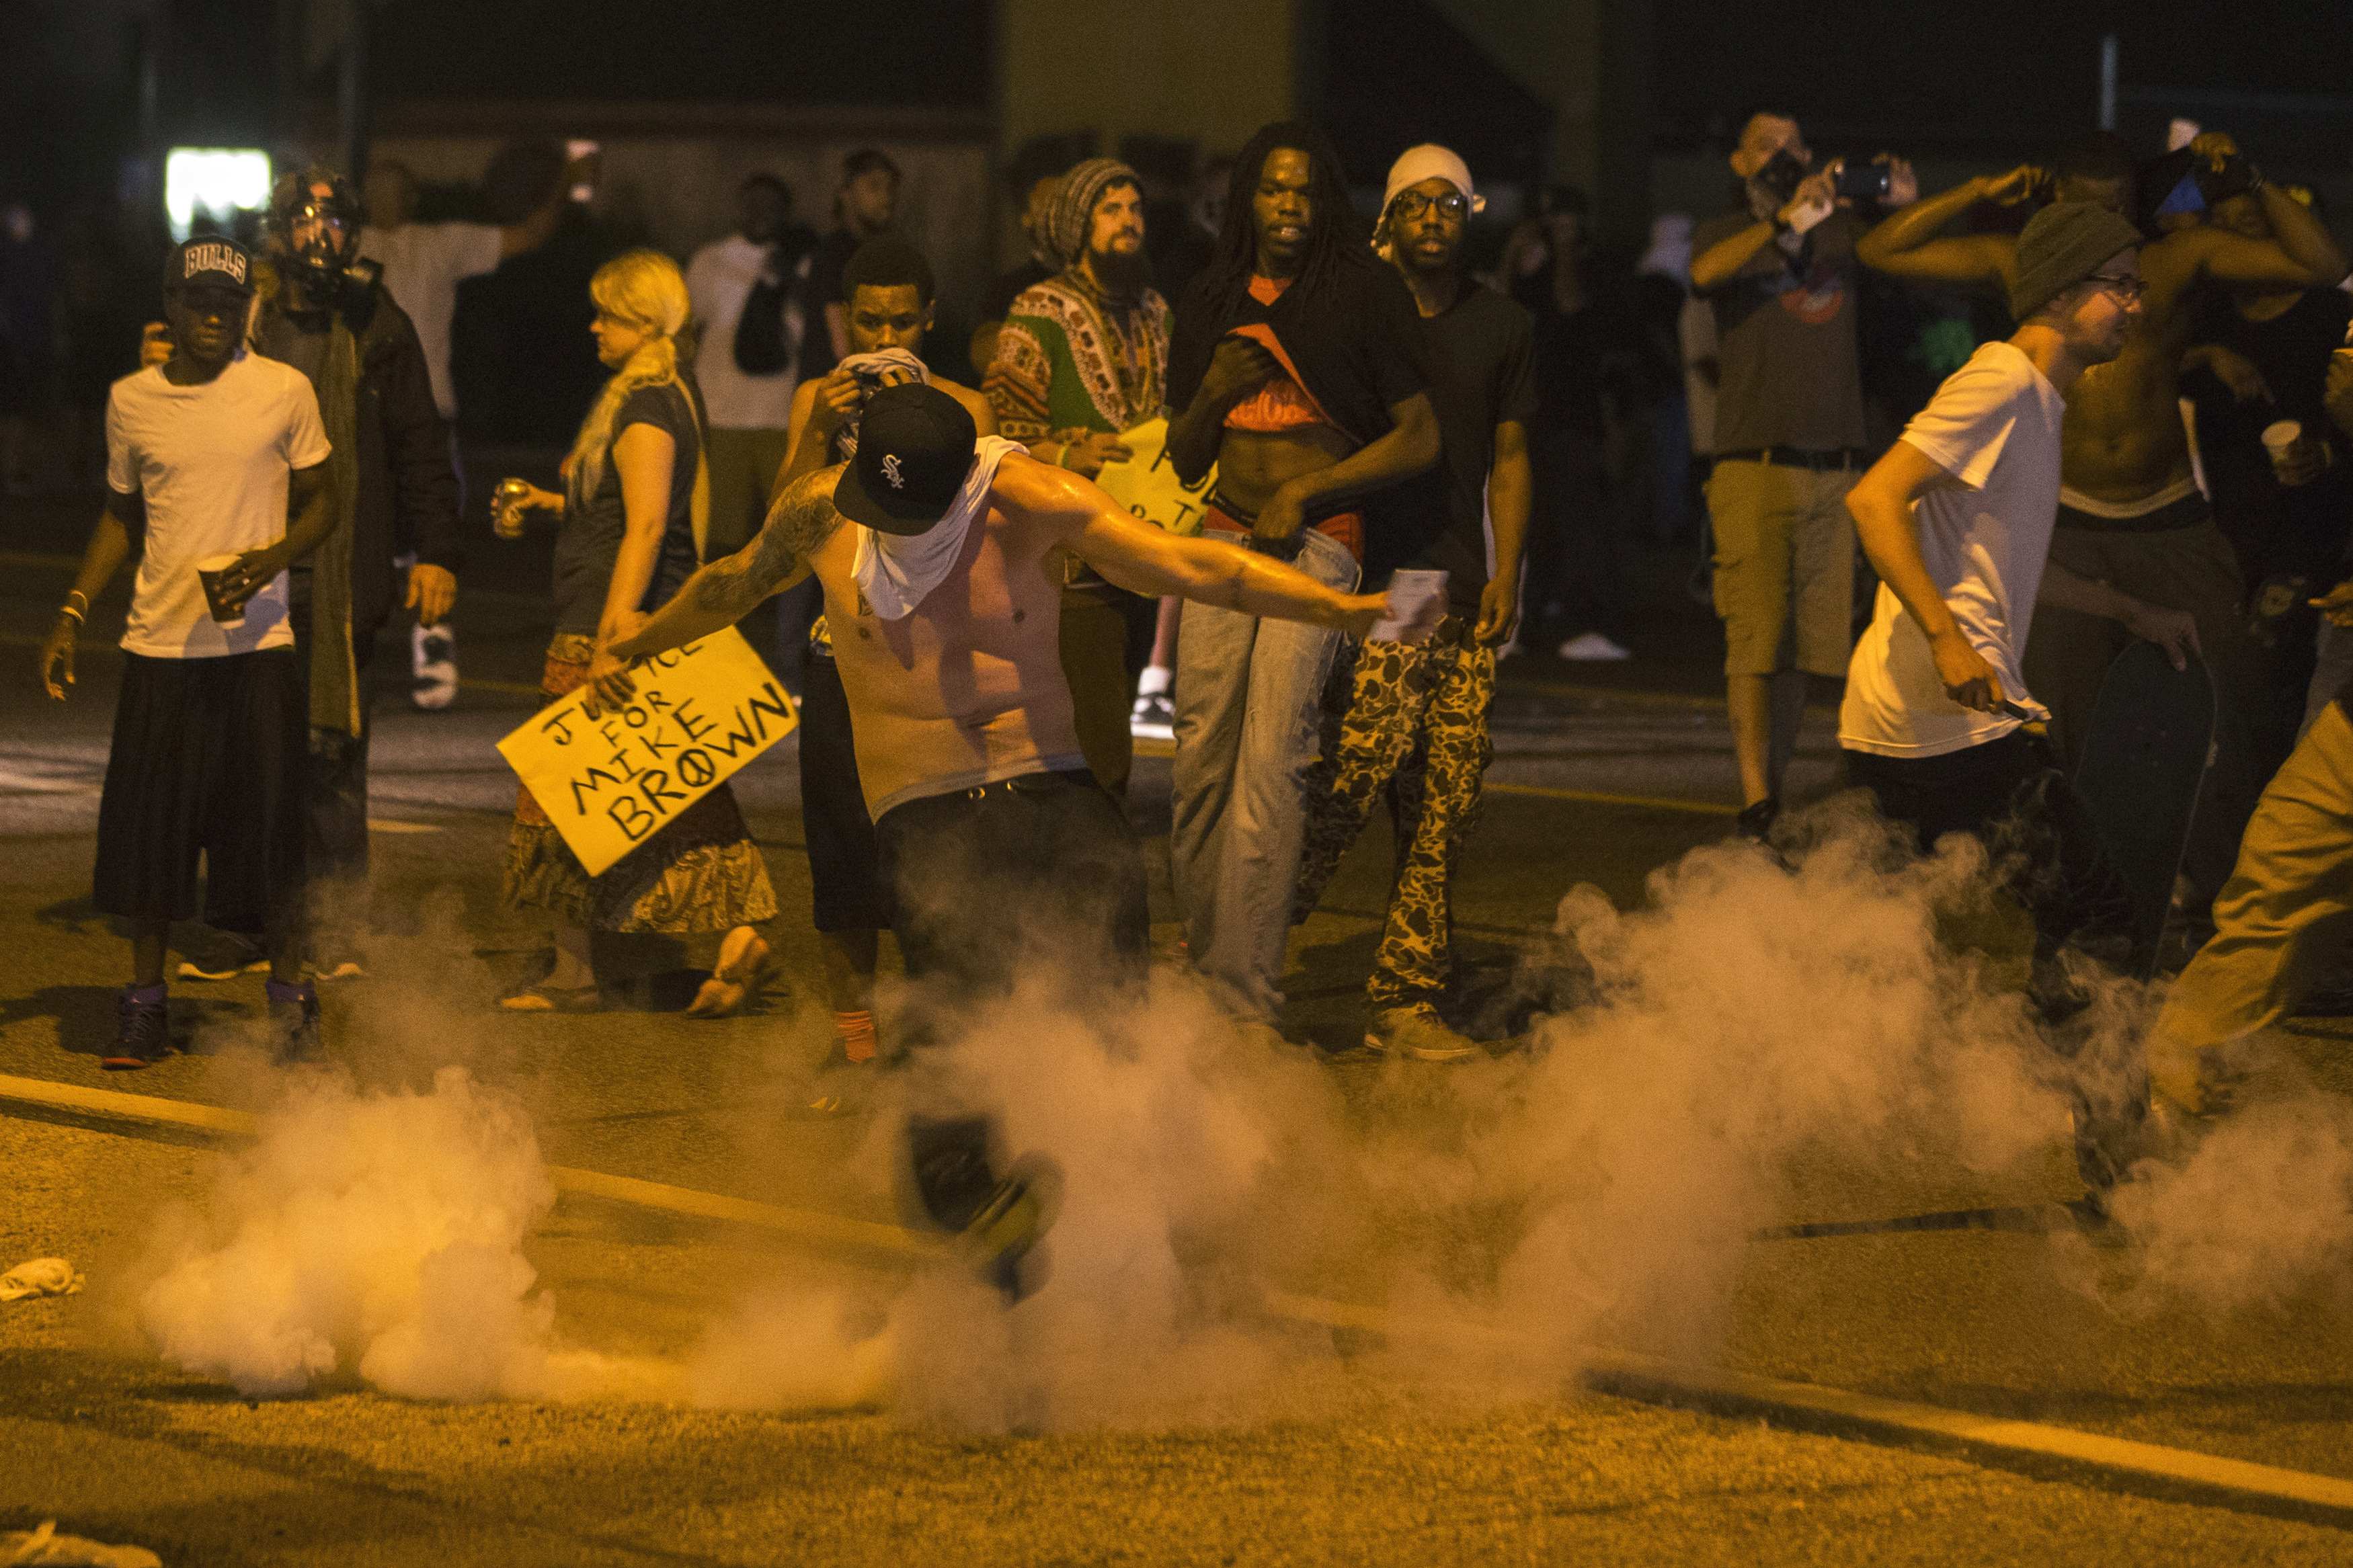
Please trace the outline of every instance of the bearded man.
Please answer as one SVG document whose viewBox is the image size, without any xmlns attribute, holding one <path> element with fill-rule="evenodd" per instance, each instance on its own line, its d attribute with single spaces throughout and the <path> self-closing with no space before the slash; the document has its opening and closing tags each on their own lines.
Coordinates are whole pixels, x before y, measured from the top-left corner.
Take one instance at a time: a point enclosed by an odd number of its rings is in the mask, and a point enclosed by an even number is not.
<svg viewBox="0 0 2353 1568">
<path fill-rule="evenodd" d="M 1150 286 L 1141 182 L 1134 169 L 1114 159 L 1082 162 L 1062 177 L 1040 225 L 1042 241 L 1058 271 L 1015 298 L 983 383 L 1001 435 L 1025 444 L 1032 457 L 1093 479 L 1106 461 L 1128 456 L 1120 434 L 1160 413 L 1165 398 L 1171 313 L 1164 299 Z M 1124 795 L 1134 755 L 1129 723 L 1130 632 L 1152 613 L 1145 602 L 1118 589 L 1073 558 L 1068 567 L 1060 616 L 1061 658 L 1074 701 L 1081 745 L 1094 773 L 1115 798 Z"/>
</svg>

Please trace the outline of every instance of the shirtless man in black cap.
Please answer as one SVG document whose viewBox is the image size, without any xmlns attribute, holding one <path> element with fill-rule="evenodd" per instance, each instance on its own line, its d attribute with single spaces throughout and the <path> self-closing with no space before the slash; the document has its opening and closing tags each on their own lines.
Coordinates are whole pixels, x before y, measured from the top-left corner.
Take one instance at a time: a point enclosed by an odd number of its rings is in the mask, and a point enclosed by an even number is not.
<svg viewBox="0 0 2353 1568">
<path fill-rule="evenodd" d="M 1080 475 L 1030 459 L 1017 443 L 977 436 L 970 414 L 937 388 L 909 384 L 876 392 L 865 407 L 856 457 L 796 481 L 778 498 L 760 535 L 740 553 L 705 566 L 597 671 L 604 700 L 623 700 L 629 682 L 617 662 L 675 647 L 733 623 L 764 598 L 813 574 L 822 586 L 839 669 L 853 713 L 857 755 L 907 975 L 934 1037 L 947 1009 L 1001 1000 L 1020 979 L 1067 1003 L 1107 992 L 1132 1000 L 1145 974 L 1149 928 L 1142 860 L 1124 816 L 1084 767 L 1059 656 L 1060 599 L 1066 552 L 1121 586 L 1363 636 L 1388 612 L 1386 595 L 1344 595 L 1270 557 L 1171 535 L 1137 520 Z M 989 1122 L 948 1101 L 941 1084 L 919 1081 L 908 1133 L 917 1193 L 931 1221 L 971 1238 L 1001 1288 L 1020 1294 L 1018 1259 L 1040 1225 L 1036 1192 L 991 1156 Z"/>
</svg>

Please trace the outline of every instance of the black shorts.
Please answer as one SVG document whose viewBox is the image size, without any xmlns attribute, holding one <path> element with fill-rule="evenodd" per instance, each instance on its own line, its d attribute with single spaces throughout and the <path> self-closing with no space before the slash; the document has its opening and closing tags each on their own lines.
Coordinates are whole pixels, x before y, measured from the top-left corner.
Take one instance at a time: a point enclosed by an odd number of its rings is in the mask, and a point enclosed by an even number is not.
<svg viewBox="0 0 2353 1568">
<path fill-rule="evenodd" d="M 879 931 L 891 925 L 890 903 L 878 864 L 875 828 L 867 810 L 856 758 L 849 707 L 834 659 L 812 649 L 807 662 L 800 714 L 798 761 L 805 842 L 811 874 L 814 923 L 818 931 Z"/>
<path fill-rule="evenodd" d="M 955 1004 L 980 1002 L 1010 994 L 1018 980 L 1045 981 L 1075 1004 L 1140 994 L 1148 968 L 1150 934 L 1146 880 L 1141 852 L 1125 816 L 1089 772 L 1079 770 L 1029 773 L 982 786 L 915 798 L 892 807 L 878 825 L 880 850 L 906 976 L 912 982 L 942 981 Z"/>
<path fill-rule="evenodd" d="M 185 919 L 196 916 L 198 857 L 205 864 L 204 920 L 222 931 L 259 932 L 301 893 L 305 870 L 303 779 L 309 729 L 295 650 L 279 648 L 216 658 L 177 659 L 126 655 L 100 815 L 93 892 L 100 911 L 139 921 Z"/>
</svg>

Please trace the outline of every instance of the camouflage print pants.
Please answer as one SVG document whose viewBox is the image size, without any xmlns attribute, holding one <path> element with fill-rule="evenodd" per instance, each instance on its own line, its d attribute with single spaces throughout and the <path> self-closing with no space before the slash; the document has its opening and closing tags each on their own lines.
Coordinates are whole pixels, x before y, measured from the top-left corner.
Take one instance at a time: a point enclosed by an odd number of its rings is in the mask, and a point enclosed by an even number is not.
<svg viewBox="0 0 2353 1568">
<path fill-rule="evenodd" d="M 1493 753 L 1486 721 L 1495 685 L 1495 654 L 1473 642 L 1469 621 L 1449 615 L 1426 646 L 1369 641 L 1359 649 L 1353 672 L 1337 670 L 1326 701 L 1323 753 L 1308 773 L 1305 844 L 1293 913 L 1294 924 L 1311 913 L 1339 861 L 1361 832 L 1376 800 L 1386 793 L 1395 830 L 1397 859 L 1385 927 L 1366 991 L 1377 1008 L 1439 1001 L 1452 980 L 1450 893 L 1451 875 L 1476 815 L 1481 780 Z"/>
</svg>

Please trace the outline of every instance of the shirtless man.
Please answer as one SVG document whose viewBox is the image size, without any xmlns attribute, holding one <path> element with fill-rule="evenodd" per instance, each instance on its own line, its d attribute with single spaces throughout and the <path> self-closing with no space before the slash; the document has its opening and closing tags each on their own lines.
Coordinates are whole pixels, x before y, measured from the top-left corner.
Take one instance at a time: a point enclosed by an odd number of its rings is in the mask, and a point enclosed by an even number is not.
<svg viewBox="0 0 2353 1568">
<path fill-rule="evenodd" d="M 1134 993 L 1144 980 L 1149 931 L 1143 864 L 1126 818 L 1084 769 L 1059 658 L 1059 610 L 1066 552 L 1124 588 L 1362 636 L 1387 614 L 1387 596 L 1341 594 L 1260 554 L 1167 533 L 1136 520 L 1081 476 L 1032 460 L 1015 443 L 980 436 L 959 401 L 933 387 L 887 387 L 867 401 L 854 458 L 795 481 L 745 551 L 708 565 L 613 654 L 629 659 L 677 647 L 732 624 L 767 595 L 812 574 L 819 583 L 855 726 L 855 748 L 905 968 L 933 1035 L 950 1010 L 1002 1000 L 1018 981 L 1048 987 L 1046 1002 Z M 1025 1208 L 1025 1186 L 991 1158 L 989 1122 L 956 1106 L 947 1084 L 919 1080 L 907 1134 L 916 1192 L 934 1224 L 976 1238 L 1008 1294 L 1020 1293 L 1021 1226 L 1005 1216 Z M 607 672 L 614 698 L 628 683 Z"/>
<path fill-rule="evenodd" d="M 2193 326 L 2193 292 L 2202 281 L 2234 287 L 2328 287 L 2346 274 L 2346 258 L 2311 212 L 2255 175 L 2255 191 L 2274 237 L 2260 239 L 2204 225 L 2169 231 L 2141 250 L 2142 313 L 2119 358 L 2088 369 L 2068 396 L 2063 433 L 2063 481 L 2058 517 L 2025 658 L 2024 679 L 2053 710 L 2052 737 L 2063 763 L 2073 772 L 2099 685 L 2116 653 L 2136 636 L 2165 645 L 2179 666 L 2189 651 L 2201 651 L 2214 675 L 2218 698 L 2216 752 L 2185 858 L 2194 927 L 2203 930 L 2262 784 L 2249 765 L 2243 708 L 2254 679 L 2241 604 L 2243 589 L 2234 558 L 2192 479 L 2186 434 L 2178 410 L 2179 370 Z M 1897 213 L 1867 235 L 1858 248 L 1863 263 L 1889 274 L 1933 282 L 2010 288 L 2015 279 L 2017 239 L 2006 233 L 1943 237 L 1937 232 L 1980 200 L 2013 205 L 2054 184 L 2059 199 L 2096 201 L 2129 216 L 2135 173 L 2119 142 L 2105 137 L 2069 150 L 2050 176 L 2031 166 L 1977 179 Z M 2215 168 L 2238 155 L 2229 137 L 2210 132 L 2192 145 Z"/>
</svg>

